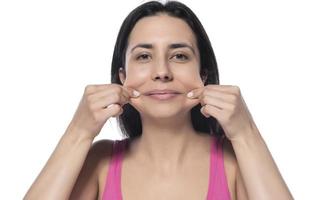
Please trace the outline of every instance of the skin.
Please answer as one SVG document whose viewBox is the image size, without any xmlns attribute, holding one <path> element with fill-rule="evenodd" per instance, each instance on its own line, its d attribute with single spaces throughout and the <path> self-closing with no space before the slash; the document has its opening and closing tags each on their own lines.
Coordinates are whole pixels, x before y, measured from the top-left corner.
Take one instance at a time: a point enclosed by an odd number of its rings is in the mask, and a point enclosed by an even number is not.
<svg viewBox="0 0 323 200">
<path fill-rule="evenodd" d="M 143 129 L 141 138 L 137 143 L 134 149 L 137 155 L 150 159 L 157 170 L 168 171 L 170 166 L 174 166 L 179 165 L 178 160 L 185 160 L 184 156 L 189 155 L 187 151 L 193 146 L 196 138 L 196 131 L 194 130 L 190 121 L 190 110 L 200 102 L 187 98 L 186 95 L 189 91 L 195 88 L 203 87 L 203 83 L 199 74 L 199 56 L 194 35 L 188 25 L 181 20 L 163 15 L 164 16 L 147 17 L 139 21 L 135 26 L 129 37 L 129 45 L 126 54 L 126 73 L 119 73 L 124 86 L 134 88 L 142 94 L 151 89 L 173 89 L 183 93 L 173 100 L 163 102 L 154 100 L 144 95 L 134 99 L 131 99 L 130 104 L 134 106 L 141 114 L 142 124 Z M 168 45 L 174 43 L 184 43 L 192 47 L 195 53 L 187 47 L 183 48 L 169 49 Z M 137 44 L 152 44 L 152 49 L 138 47 L 131 51 Z M 175 54 L 183 54 L 189 57 L 189 61 L 181 57 Z M 137 57 L 143 55 L 144 58 L 137 59 Z"/>
<path fill-rule="evenodd" d="M 151 17 L 146 17 L 138 21 L 130 35 L 126 56 L 126 69 L 118 73 L 123 86 L 115 84 L 91 85 L 86 87 L 78 108 L 72 120 L 53 153 L 43 169 L 23 199 L 101 199 L 111 158 L 113 140 L 102 140 L 92 144 L 93 140 L 99 133 L 108 118 L 120 115 L 123 111 L 122 106 L 128 102 L 139 111 L 142 119 L 143 132 L 141 137 L 133 141 L 126 153 L 123 161 L 121 186 L 124 199 L 205 199 L 207 193 L 211 136 L 199 134 L 192 128 L 189 110 L 199 103 L 203 106 L 201 112 L 204 116 L 217 118 L 224 129 L 227 137 L 224 146 L 224 163 L 231 199 L 293 199 L 278 170 L 245 104 L 238 86 L 209 85 L 204 87 L 203 82 L 206 78 L 200 76 L 199 54 L 194 34 L 187 24 L 182 20 L 162 14 Z M 174 89 L 183 93 L 172 100 L 161 102 L 149 98 L 143 94 L 152 89 Z M 169 48 L 169 44 L 184 43 L 192 48 Z M 144 47 L 132 49 L 141 43 L 150 44 L 150 48 Z M 134 91 L 140 92 L 139 96 L 134 95 Z M 188 97 L 188 92 L 192 92 L 192 96 Z M 182 55 L 186 55 L 189 59 L 185 59 Z"/>
<path fill-rule="evenodd" d="M 130 102 L 141 114 L 143 131 L 141 137 L 131 145 L 132 156 L 129 156 L 125 162 L 126 169 L 129 164 L 132 170 L 137 169 L 136 173 L 128 174 L 131 176 L 138 175 L 138 179 L 148 172 L 154 172 L 148 176 L 161 183 L 184 186 L 176 188 L 168 199 L 172 199 L 172 196 L 183 195 L 188 188 L 192 193 L 180 198 L 186 199 L 193 198 L 194 191 L 196 191 L 195 199 L 203 198 L 206 192 L 208 176 L 207 171 L 209 155 L 204 153 L 209 151 L 210 143 L 210 137 L 206 136 L 199 136 L 192 126 L 190 115 L 190 110 L 200 102 L 196 99 L 191 99 L 186 96 L 188 92 L 196 88 L 200 88 L 204 86 L 202 78 L 199 73 L 200 67 L 199 52 L 194 34 L 188 25 L 180 19 L 167 16 L 168 15 L 159 15 L 161 16 L 147 17 L 142 19 L 136 24 L 129 37 L 129 45 L 126 54 L 126 70 L 120 73 L 120 78 L 124 86 L 134 88 L 142 94 L 151 89 L 173 89 L 183 93 L 171 101 L 160 102 L 143 95 L 138 98 L 131 99 Z M 158 196 L 155 192 L 159 192 L 161 197 L 166 189 L 160 185 L 156 185 L 156 188 L 151 188 L 151 194 L 148 194 L 142 189 L 148 186 L 136 187 L 139 183 L 134 181 L 132 187 L 125 185 L 124 189 L 125 199 L 140 199 Z M 186 180 L 182 177 L 190 177 L 194 180 L 202 179 L 203 187 L 197 188 L 196 181 L 189 181 L 193 184 L 188 184 L 187 181 L 180 183 L 176 180 Z M 200 160 L 201 155 L 205 155 L 202 160 L 205 164 L 204 169 L 196 168 L 194 176 L 190 175 L 194 169 L 192 166 Z M 169 49 L 169 44 L 175 44 L 178 43 L 184 43 L 190 47 Z M 148 48 L 140 47 L 134 48 L 139 44 L 148 44 L 152 46 Z M 145 197 L 140 196 L 134 197 L 136 193 L 145 194 Z M 136 167 L 139 163 L 143 163 L 140 168 Z M 153 185 L 146 182 L 145 185 Z M 137 192 L 141 188 L 142 192 Z"/>
</svg>

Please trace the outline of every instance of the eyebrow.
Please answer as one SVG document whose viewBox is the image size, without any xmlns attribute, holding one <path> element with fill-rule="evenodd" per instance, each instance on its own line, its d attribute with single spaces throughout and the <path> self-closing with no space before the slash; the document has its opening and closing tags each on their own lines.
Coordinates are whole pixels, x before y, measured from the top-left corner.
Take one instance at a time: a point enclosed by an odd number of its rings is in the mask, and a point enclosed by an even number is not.
<svg viewBox="0 0 323 200">
<path fill-rule="evenodd" d="M 189 45 L 186 43 L 175 43 L 168 45 L 169 50 L 170 49 L 183 48 L 189 48 L 195 55 L 195 51 L 194 48 L 190 45 Z M 144 43 L 140 43 L 138 44 L 131 49 L 131 53 L 132 51 L 133 53 L 134 49 L 138 48 L 142 48 L 153 49 L 153 45 L 152 44 Z"/>
</svg>

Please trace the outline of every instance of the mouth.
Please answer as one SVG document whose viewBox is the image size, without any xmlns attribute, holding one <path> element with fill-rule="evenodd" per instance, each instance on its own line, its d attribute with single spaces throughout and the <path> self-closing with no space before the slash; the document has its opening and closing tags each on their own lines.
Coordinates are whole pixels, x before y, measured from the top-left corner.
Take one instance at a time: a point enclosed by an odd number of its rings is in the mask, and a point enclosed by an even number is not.
<svg viewBox="0 0 323 200">
<path fill-rule="evenodd" d="M 182 94 L 181 93 L 177 91 L 169 91 L 171 90 L 165 91 L 166 90 L 162 91 L 151 91 L 146 93 L 145 95 L 154 99 L 159 100 L 168 100 L 178 96 Z"/>
</svg>

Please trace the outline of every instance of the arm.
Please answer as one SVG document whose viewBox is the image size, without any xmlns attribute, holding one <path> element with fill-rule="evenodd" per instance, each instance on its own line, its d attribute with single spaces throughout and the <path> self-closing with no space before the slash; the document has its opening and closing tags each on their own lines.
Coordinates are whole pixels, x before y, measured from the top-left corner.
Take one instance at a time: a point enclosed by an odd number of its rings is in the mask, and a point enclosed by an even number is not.
<svg viewBox="0 0 323 200">
<path fill-rule="evenodd" d="M 47 162 L 43 169 L 38 176 L 26 194 L 23 200 L 51 199 L 55 200 L 60 199 L 68 199 L 82 167 L 93 140 L 88 137 L 82 137 L 88 134 L 80 134 L 79 131 L 69 127 L 63 135 L 54 151 Z"/>
<path fill-rule="evenodd" d="M 242 134 L 246 136 L 231 141 L 234 150 L 237 158 L 238 164 L 240 170 L 238 174 L 241 176 L 238 181 L 238 190 L 243 191 L 244 186 L 248 195 L 251 200 L 270 200 L 274 199 L 285 200 L 292 200 L 293 198 L 278 169 L 268 149 L 257 128 L 254 128 L 250 133 Z M 239 200 L 239 191 L 237 194 Z"/>
<path fill-rule="evenodd" d="M 236 157 L 241 175 L 240 179 L 237 175 L 236 183 L 238 186 L 237 191 L 238 198 L 244 199 L 248 196 L 251 200 L 271 200 L 275 199 L 284 200 L 289 200 L 293 198 L 284 181 L 267 147 L 258 130 L 243 98 L 239 87 L 231 85 L 221 85 L 211 84 L 204 87 L 192 90 L 192 91 L 186 95 L 193 100 L 200 102 L 202 106 L 201 113 L 206 117 L 214 117 L 219 123 L 223 129 L 227 138 L 231 141 Z M 243 196 L 244 188 L 247 190 L 247 194 Z M 243 182 L 245 187 L 240 187 Z"/>
<path fill-rule="evenodd" d="M 127 87 L 123 87 L 118 84 L 105 84 L 101 85 L 90 85 L 86 86 L 83 96 L 71 122 L 45 166 L 36 179 L 23 199 L 28 200 L 46 199 L 63 200 L 70 198 L 72 192 L 71 198 L 77 198 L 85 189 L 87 194 L 81 197 L 85 199 L 92 199 L 96 198 L 98 188 L 97 179 L 95 171 L 96 166 L 96 162 L 91 162 L 97 158 L 96 153 L 91 153 L 90 149 L 94 138 L 98 135 L 106 121 L 111 117 L 120 115 L 123 111 L 122 106 L 130 101 L 130 98 L 138 98 L 133 89 Z M 80 171 L 82 171 L 80 176 Z"/>
</svg>

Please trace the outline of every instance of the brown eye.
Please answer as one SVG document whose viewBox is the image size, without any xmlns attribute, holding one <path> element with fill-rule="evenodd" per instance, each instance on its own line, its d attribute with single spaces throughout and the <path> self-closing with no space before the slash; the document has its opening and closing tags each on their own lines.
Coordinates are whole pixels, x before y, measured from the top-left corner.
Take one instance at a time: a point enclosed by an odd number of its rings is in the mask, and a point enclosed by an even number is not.
<svg viewBox="0 0 323 200">
<path fill-rule="evenodd" d="M 182 54 L 177 54 L 173 56 L 178 60 L 183 61 L 188 60 L 188 57 L 186 55 Z"/>
<path fill-rule="evenodd" d="M 150 57 L 149 56 L 148 54 L 143 54 L 139 55 L 136 59 L 137 60 L 146 60 Z"/>
</svg>

